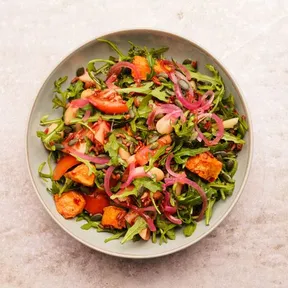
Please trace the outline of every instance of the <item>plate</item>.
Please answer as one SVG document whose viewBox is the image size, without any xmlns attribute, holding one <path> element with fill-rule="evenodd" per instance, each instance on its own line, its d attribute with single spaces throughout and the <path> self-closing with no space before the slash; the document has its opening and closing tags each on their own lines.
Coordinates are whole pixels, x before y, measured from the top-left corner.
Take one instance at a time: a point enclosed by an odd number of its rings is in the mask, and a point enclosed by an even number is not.
<svg viewBox="0 0 288 288">
<path fill-rule="evenodd" d="M 249 114 L 242 94 L 226 68 L 207 51 L 193 42 L 176 35 L 161 31 L 141 29 L 121 31 L 98 37 L 110 40 L 116 43 L 122 51 L 129 51 L 129 41 L 141 46 L 153 47 L 168 46 L 170 50 L 164 54 L 167 58 L 171 57 L 180 61 L 188 57 L 197 60 L 200 73 L 208 73 L 204 65 L 212 63 L 219 72 L 224 81 L 227 93 L 232 93 L 235 98 L 235 102 L 239 112 L 247 116 L 247 120 L 250 128 L 245 137 L 246 144 L 238 157 L 239 167 L 235 176 L 236 182 L 234 193 L 224 201 L 218 201 L 213 210 L 213 216 L 208 227 L 203 221 L 197 224 L 197 229 L 191 237 L 185 237 L 181 231 L 177 232 L 176 240 L 169 240 L 167 244 L 154 244 L 150 241 L 127 242 L 123 245 L 118 241 L 103 242 L 111 234 L 98 233 L 93 229 L 86 231 L 79 228 L 84 223 L 73 220 L 65 220 L 56 210 L 53 199 L 46 189 L 46 185 L 38 175 L 38 165 L 47 159 L 47 153 L 40 140 L 36 135 L 36 131 L 44 129 L 39 124 L 40 118 L 46 114 L 52 116 L 62 116 L 61 111 L 52 111 L 53 82 L 60 77 L 67 75 L 69 80 L 75 76 L 75 72 L 79 67 L 86 66 L 89 60 L 96 58 L 107 58 L 115 53 L 107 44 L 99 42 L 95 39 L 82 46 L 65 58 L 51 73 L 44 83 L 37 96 L 31 112 L 27 130 L 27 160 L 31 178 L 37 195 L 45 208 L 58 225 L 73 237 L 82 243 L 98 251 L 111 255 L 129 258 L 152 258 L 170 254 L 186 248 L 202 239 L 214 230 L 224 219 L 235 205 L 244 188 L 250 168 L 252 151 L 252 128 Z"/>
</svg>

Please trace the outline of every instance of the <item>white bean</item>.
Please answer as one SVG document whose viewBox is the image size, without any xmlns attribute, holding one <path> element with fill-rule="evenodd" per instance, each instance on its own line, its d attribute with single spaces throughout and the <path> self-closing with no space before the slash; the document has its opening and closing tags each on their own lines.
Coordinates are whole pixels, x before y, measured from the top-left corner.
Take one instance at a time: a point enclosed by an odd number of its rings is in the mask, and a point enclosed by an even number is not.
<svg viewBox="0 0 288 288">
<path fill-rule="evenodd" d="M 70 124 L 72 119 L 76 118 L 77 112 L 79 108 L 72 107 L 71 104 L 66 110 L 64 116 L 64 121 L 65 125 L 69 125 Z"/>
<path fill-rule="evenodd" d="M 176 121 L 176 119 L 169 119 L 164 116 L 157 122 L 156 126 L 156 130 L 161 134 L 170 134 L 173 130 L 172 123 L 173 125 Z"/>
<path fill-rule="evenodd" d="M 154 167 L 148 171 L 150 172 L 150 173 L 154 175 L 155 175 L 156 179 L 156 181 L 160 181 L 164 179 L 164 174 L 162 170 L 156 167 Z"/>
<path fill-rule="evenodd" d="M 121 147 L 120 147 L 118 152 L 120 157 L 124 160 L 126 161 L 131 157 L 130 153 Z"/>
<path fill-rule="evenodd" d="M 223 121 L 223 123 L 224 129 L 228 129 L 232 128 L 237 124 L 239 119 L 237 118 L 233 118 Z"/>
</svg>

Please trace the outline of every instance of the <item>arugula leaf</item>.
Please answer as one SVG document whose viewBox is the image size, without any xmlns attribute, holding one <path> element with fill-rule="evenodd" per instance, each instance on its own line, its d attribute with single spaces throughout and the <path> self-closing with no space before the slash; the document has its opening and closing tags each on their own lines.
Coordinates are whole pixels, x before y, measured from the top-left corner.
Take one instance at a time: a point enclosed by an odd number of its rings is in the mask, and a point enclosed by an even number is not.
<svg viewBox="0 0 288 288">
<path fill-rule="evenodd" d="M 163 89 L 165 89 L 165 86 L 163 85 L 160 86 L 154 89 L 150 92 L 151 95 L 159 100 L 164 102 L 168 102 L 170 97 Z"/>
<path fill-rule="evenodd" d="M 123 244 L 128 241 L 132 240 L 134 236 L 138 234 L 144 229 L 147 227 L 147 224 L 145 220 L 141 217 L 137 217 L 137 218 L 133 226 L 130 227 L 127 231 L 124 237 L 121 242 L 121 244 Z"/>
<path fill-rule="evenodd" d="M 155 83 L 151 82 L 147 82 L 146 84 L 140 87 L 132 86 L 131 86 L 128 88 L 117 89 L 117 92 L 120 93 L 130 93 L 132 92 L 144 94 L 149 94 L 151 91 L 151 89 L 150 89 L 153 85 Z"/>
<path fill-rule="evenodd" d="M 194 128 L 194 119 L 195 121 L 194 115 L 192 115 L 183 123 L 184 122 L 180 119 L 173 125 L 175 133 L 178 137 L 183 138 L 190 142 L 197 138 L 197 133 Z"/>
<path fill-rule="evenodd" d="M 54 85 L 54 92 L 58 93 L 56 95 L 55 93 L 53 100 L 52 98 L 53 108 L 55 109 L 60 107 L 65 108 L 66 106 L 66 102 L 67 100 L 66 95 L 67 93 L 63 91 L 62 91 L 61 87 L 63 83 L 64 84 L 68 78 L 68 76 L 63 76 L 65 77 L 61 77 L 57 80 L 55 80 Z"/>
<path fill-rule="evenodd" d="M 100 118 L 106 121 L 119 120 L 125 120 L 125 115 L 120 114 L 116 115 L 109 115 L 101 114 L 99 111 L 92 116 L 87 119 L 85 123 L 89 123 L 98 121 Z M 80 122 L 84 123 L 83 122 L 81 118 L 75 118 L 71 120 L 71 124 L 75 124 Z"/>
<path fill-rule="evenodd" d="M 99 228 L 100 222 L 94 221 L 90 221 L 87 223 L 82 225 L 81 228 L 81 229 L 86 230 L 88 230 L 92 228 Z"/>
<path fill-rule="evenodd" d="M 114 133 L 112 133 L 109 137 L 109 139 L 105 145 L 104 144 L 104 149 L 106 153 L 107 151 L 111 159 L 110 161 L 111 165 L 116 166 L 117 166 L 119 162 L 119 158 L 118 153 L 120 147 L 121 147 L 117 140 L 117 139 Z"/>
<path fill-rule="evenodd" d="M 229 196 L 232 195 L 235 185 L 235 183 L 227 183 L 221 182 L 218 180 L 214 182 L 208 184 L 209 187 L 219 190 L 222 190 L 225 194 L 225 195 Z"/>
<path fill-rule="evenodd" d="M 133 189 L 126 189 L 122 192 L 124 193 L 119 194 L 115 194 L 110 197 L 110 199 L 114 200 L 115 199 L 122 199 L 126 197 L 131 195 L 138 196 L 138 190 L 135 186 Z"/>
<path fill-rule="evenodd" d="M 189 71 L 192 78 L 197 80 L 197 82 L 202 82 L 210 84 L 213 87 L 221 86 L 222 84 L 219 76 L 213 77 L 206 75 L 203 74 L 199 72 L 195 72 Z M 211 72 L 211 67 L 215 68 L 211 65 L 206 65 L 206 66 Z M 219 73 L 216 71 L 215 69 L 216 73 Z"/>
<path fill-rule="evenodd" d="M 110 60 L 104 59 L 100 59 L 96 58 L 98 59 L 94 59 L 88 62 L 87 69 L 87 71 L 91 79 L 96 83 L 98 87 L 96 88 L 105 88 L 102 86 L 107 86 L 103 84 L 103 79 L 101 82 L 101 79 L 95 77 L 99 72 L 100 71 L 96 69 L 94 64 L 100 62 L 108 63 L 107 64 L 107 67 L 109 67 L 108 65 L 110 65 L 110 66 L 115 64 L 116 63 Z M 103 68 L 102 66 L 102 68 L 101 71 Z"/>
<path fill-rule="evenodd" d="M 100 42 L 107 43 L 119 56 L 119 61 L 122 61 L 128 57 L 124 55 L 119 49 L 116 44 L 111 41 L 101 38 L 96 39 Z"/>
<path fill-rule="evenodd" d="M 83 82 L 79 80 L 75 83 L 71 84 L 67 89 L 67 93 L 66 98 L 67 100 L 71 98 L 80 98 L 81 94 L 84 89 L 83 84 Z"/>
<path fill-rule="evenodd" d="M 228 148 L 229 144 L 228 142 L 223 142 L 225 143 L 218 143 L 217 145 L 213 146 L 210 147 L 210 152 L 214 154 L 216 152 L 220 151 L 224 151 Z"/>
<path fill-rule="evenodd" d="M 212 216 L 212 209 L 216 201 L 216 198 L 215 197 L 213 198 L 208 199 L 208 204 L 207 208 L 205 212 L 205 223 L 208 227 L 211 218 Z"/>
<path fill-rule="evenodd" d="M 157 151 L 149 160 L 149 166 L 144 170 L 147 171 L 151 170 L 154 166 L 154 164 L 159 158 L 160 157 L 164 154 L 166 153 L 166 149 L 170 146 L 167 145 L 160 147 Z"/>
<path fill-rule="evenodd" d="M 110 241 L 118 239 L 122 237 L 127 232 L 125 231 L 120 231 L 118 232 L 106 239 L 103 241 L 106 243 L 110 242 Z"/>
<path fill-rule="evenodd" d="M 65 177 L 65 180 L 64 185 L 61 185 L 59 182 L 55 181 L 52 180 L 52 184 L 51 188 L 47 188 L 47 192 L 48 191 L 53 194 L 58 194 L 60 197 L 62 193 L 63 193 L 70 190 L 74 183 L 73 181 Z"/>
<path fill-rule="evenodd" d="M 231 141 L 237 144 L 245 144 L 245 141 L 239 137 L 233 135 L 227 132 L 224 132 L 224 134 L 222 138 L 222 139 L 227 141 Z"/>
<path fill-rule="evenodd" d="M 177 197 L 178 202 L 186 206 L 192 206 L 200 205 L 202 202 L 202 200 L 198 193 L 193 189 L 187 191 L 187 192 L 182 194 L 178 196 Z M 217 195 L 217 191 L 215 187 L 215 190 L 214 187 L 206 184 L 205 186 L 202 182 L 202 184 L 199 184 L 203 189 L 208 199 L 212 197 L 214 194 L 215 196 Z"/>
<path fill-rule="evenodd" d="M 176 226 L 177 225 L 170 222 L 166 221 L 159 215 L 158 215 L 156 219 L 156 223 L 155 223 L 157 228 L 159 228 L 160 234 L 160 240 L 159 242 L 160 246 L 163 242 L 167 243 L 166 235 L 169 239 L 174 240 L 175 238 L 175 233 L 176 232 L 172 231 Z M 171 231 L 170 233 L 166 233 L 169 231 Z"/>
<path fill-rule="evenodd" d="M 239 117 L 239 123 L 238 121 L 239 128 L 238 126 L 238 131 L 241 137 L 243 138 L 248 130 L 248 124 L 244 118 L 245 117 Z"/>
<path fill-rule="evenodd" d="M 50 178 L 51 180 L 52 175 L 53 171 L 52 173 L 51 160 L 52 152 L 50 152 L 47 159 L 48 166 L 49 170 L 49 174 L 46 174 L 42 172 L 43 169 L 46 164 L 46 162 L 44 162 L 39 165 L 38 172 L 39 176 L 46 182 L 47 182 L 46 178 Z"/>
<path fill-rule="evenodd" d="M 183 228 L 183 233 L 186 237 L 190 237 L 194 232 L 196 230 L 197 224 L 197 223 L 193 221 L 194 222 L 189 223 L 191 224 L 186 225 L 184 229 Z"/>
<path fill-rule="evenodd" d="M 209 151 L 209 148 L 204 148 L 204 147 L 202 148 L 193 149 L 187 148 L 182 148 L 179 152 L 175 153 L 174 158 L 175 162 L 179 164 L 185 164 L 188 159 L 188 157 L 195 156 L 202 153 Z"/>
<path fill-rule="evenodd" d="M 150 95 L 148 95 L 144 97 L 140 104 L 138 109 L 137 110 L 138 117 L 140 117 L 147 118 L 149 114 L 152 110 L 153 109 L 149 107 L 149 101 L 150 101 L 152 96 Z"/>
<path fill-rule="evenodd" d="M 144 178 L 138 178 L 133 181 L 133 184 L 139 189 L 140 187 L 144 187 L 148 190 L 154 193 L 158 191 L 162 191 L 163 190 L 161 182 L 156 182 L 151 179 L 147 177 L 142 177 Z"/>
<path fill-rule="evenodd" d="M 64 123 L 62 120 L 58 125 L 53 131 L 48 134 L 47 134 L 42 131 L 38 131 L 36 132 L 37 136 L 38 137 L 40 138 L 44 145 L 48 150 L 55 150 L 55 147 L 49 143 L 52 142 L 56 142 L 60 139 L 62 139 L 62 135 L 59 133 L 57 132 L 63 131 L 64 127 Z"/>
<path fill-rule="evenodd" d="M 50 125 L 54 123 L 58 123 L 58 124 L 62 122 L 62 119 L 60 118 L 55 119 L 51 120 L 48 120 L 49 116 L 50 115 L 43 115 L 45 116 L 41 117 L 40 121 L 40 125 L 43 126 Z"/>
</svg>

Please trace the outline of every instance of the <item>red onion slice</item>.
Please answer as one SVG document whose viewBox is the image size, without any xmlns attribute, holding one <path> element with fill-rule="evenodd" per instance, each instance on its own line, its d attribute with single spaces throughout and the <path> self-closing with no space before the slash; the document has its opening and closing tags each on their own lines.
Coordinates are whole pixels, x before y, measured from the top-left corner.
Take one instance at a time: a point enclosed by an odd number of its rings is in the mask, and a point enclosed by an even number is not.
<svg viewBox="0 0 288 288">
<path fill-rule="evenodd" d="M 69 154 L 74 155 L 90 162 L 97 164 L 105 164 L 109 162 L 109 158 L 107 156 L 106 158 L 98 157 L 87 155 L 78 151 L 67 145 L 64 145 L 65 149 Z"/>
<path fill-rule="evenodd" d="M 132 162 L 129 166 L 129 175 L 127 181 L 121 185 L 121 189 L 128 187 L 132 182 L 135 178 L 146 177 L 151 177 L 151 174 L 146 172 L 145 173 L 144 167 L 139 167 L 135 168 L 135 162 Z"/>
<path fill-rule="evenodd" d="M 90 110 L 86 110 L 86 111 L 82 119 L 83 122 L 87 121 L 87 120 L 90 116 L 91 115 L 91 111 Z"/>
<path fill-rule="evenodd" d="M 149 115 L 146 122 L 148 126 L 149 131 L 150 130 L 154 129 L 154 121 L 156 116 L 160 114 L 171 114 L 171 118 L 172 116 L 175 118 L 181 117 L 182 121 L 184 121 L 186 120 L 183 114 L 183 111 L 177 106 L 173 104 L 161 104 L 163 105 L 156 106 L 152 112 Z"/>
<path fill-rule="evenodd" d="M 107 87 L 110 89 L 114 89 L 118 88 L 115 84 L 114 86 L 114 82 L 117 80 L 117 76 L 116 74 L 112 74 L 106 81 L 106 83 L 105 81 Z"/>
<path fill-rule="evenodd" d="M 173 216 L 170 214 L 166 212 L 164 212 L 165 217 L 171 222 L 175 224 L 180 225 L 182 224 L 182 220 Z"/>
<path fill-rule="evenodd" d="M 111 75 L 115 74 L 117 77 L 119 73 L 120 73 L 122 68 L 128 68 L 133 72 L 134 76 L 134 80 L 138 86 L 141 84 L 141 76 L 139 71 L 136 65 L 133 64 L 129 62 L 124 61 L 120 61 L 112 66 L 109 71 L 108 76 L 108 80 L 111 76 Z"/>
<path fill-rule="evenodd" d="M 107 170 L 105 174 L 104 181 L 104 189 L 106 193 L 110 198 L 113 194 L 110 189 L 110 180 L 113 172 L 116 167 L 112 166 L 110 166 Z"/>
<path fill-rule="evenodd" d="M 172 171 L 171 166 L 171 161 L 174 156 L 172 153 L 170 154 L 169 154 L 166 160 L 165 167 L 167 171 L 171 176 L 178 177 L 182 176 L 186 177 L 186 173 L 184 171 L 180 173 L 174 173 L 176 172 Z"/>
<path fill-rule="evenodd" d="M 215 113 L 211 114 L 211 118 L 214 119 L 218 127 L 218 132 L 217 130 L 216 137 L 212 140 L 208 140 L 203 134 L 200 130 L 198 126 L 196 125 L 195 124 L 195 128 L 198 134 L 198 137 L 202 139 L 204 142 L 206 146 L 211 146 L 215 145 L 220 141 L 224 134 L 224 129 L 223 122 Z"/>
<path fill-rule="evenodd" d="M 82 108 L 88 104 L 89 104 L 89 100 L 85 99 L 74 99 L 76 100 L 72 100 L 70 103 L 71 106 L 75 108 Z"/>
</svg>

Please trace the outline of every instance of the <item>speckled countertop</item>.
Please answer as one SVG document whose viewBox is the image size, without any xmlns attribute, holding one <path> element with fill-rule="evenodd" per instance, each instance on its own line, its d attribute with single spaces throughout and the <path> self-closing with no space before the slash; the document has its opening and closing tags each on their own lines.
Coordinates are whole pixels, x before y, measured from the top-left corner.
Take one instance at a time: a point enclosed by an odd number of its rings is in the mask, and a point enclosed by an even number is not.
<svg viewBox="0 0 288 288">
<path fill-rule="evenodd" d="M 29 1 L 0 0 L 0 132 L 1 138 L 0 167 L 0 288 L 23 287 L 102 287 L 212 287 L 216 288 L 235 287 L 288 287 L 288 120 L 288 4 L 287 0 L 247 1 L 187 1 L 183 0 L 173 1 L 134 1 L 130 0 L 114 1 L 71 0 Z M 78 46 L 95 37 L 116 30 L 135 27 L 165 29 L 196 41 L 204 46 L 230 69 L 243 91 L 251 111 L 255 137 L 254 158 L 248 182 L 241 198 L 229 216 L 213 233 L 197 244 L 183 251 L 167 257 L 145 261 L 135 261 L 119 259 L 96 252 L 79 243 L 64 232 L 48 215 L 37 198 L 28 175 L 24 151 L 26 122 L 35 97 L 41 84 L 59 61 Z"/>
</svg>

